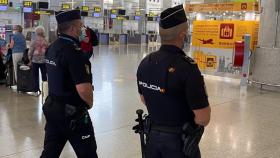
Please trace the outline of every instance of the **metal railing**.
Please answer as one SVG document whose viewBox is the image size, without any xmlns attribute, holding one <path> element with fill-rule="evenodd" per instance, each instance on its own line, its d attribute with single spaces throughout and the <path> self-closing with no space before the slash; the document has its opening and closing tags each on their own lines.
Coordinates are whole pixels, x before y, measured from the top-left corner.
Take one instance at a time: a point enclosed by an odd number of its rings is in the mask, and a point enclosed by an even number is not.
<svg viewBox="0 0 280 158">
<path fill-rule="evenodd" d="M 266 86 L 275 87 L 279 87 L 280 89 L 280 84 L 273 84 L 262 82 L 252 80 L 248 80 L 248 84 L 249 83 L 259 84 L 260 85 L 260 89 L 263 89 L 264 84 Z"/>
</svg>

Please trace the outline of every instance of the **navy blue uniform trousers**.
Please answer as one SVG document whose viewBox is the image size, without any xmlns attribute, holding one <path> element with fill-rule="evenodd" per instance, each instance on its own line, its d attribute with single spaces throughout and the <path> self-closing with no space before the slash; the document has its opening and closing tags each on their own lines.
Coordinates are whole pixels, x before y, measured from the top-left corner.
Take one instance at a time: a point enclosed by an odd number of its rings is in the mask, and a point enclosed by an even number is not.
<svg viewBox="0 0 280 158">
<path fill-rule="evenodd" d="M 174 134 L 170 133 L 162 132 L 151 130 L 149 135 L 148 137 L 147 144 L 145 150 L 145 154 L 146 158 L 187 158 L 182 151 L 183 150 L 183 146 L 182 135 L 180 134 Z M 200 152 L 198 152 L 195 158 L 200 158 Z"/>
<path fill-rule="evenodd" d="M 43 110 L 47 121 L 45 128 L 45 134 L 44 149 L 42 153 L 41 158 L 59 158 L 60 155 L 67 141 L 69 141 L 75 152 L 78 158 L 98 158 L 96 151 L 97 147 L 93 128 L 92 123 L 88 115 L 86 123 L 83 118 L 75 130 L 70 130 L 70 121 L 65 115 L 63 105 L 56 104 L 51 106 L 56 106 L 54 110 L 53 107 L 48 107 L 44 105 Z M 56 107 L 61 106 L 60 109 Z"/>
</svg>

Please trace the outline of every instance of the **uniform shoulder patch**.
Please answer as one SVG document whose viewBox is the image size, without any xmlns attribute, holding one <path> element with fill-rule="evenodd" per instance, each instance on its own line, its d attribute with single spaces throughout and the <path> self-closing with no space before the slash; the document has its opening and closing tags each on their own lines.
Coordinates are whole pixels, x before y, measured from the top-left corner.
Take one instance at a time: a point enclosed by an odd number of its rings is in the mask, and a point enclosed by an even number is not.
<svg viewBox="0 0 280 158">
<path fill-rule="evenodd" d="M 186 56 L 181 57 L 183 58 L 183 60 L 190 64 L 194 65 L 198 64 L 193 60 L 195 59 L 190 58 L 192 57 Z"/>
</svg>

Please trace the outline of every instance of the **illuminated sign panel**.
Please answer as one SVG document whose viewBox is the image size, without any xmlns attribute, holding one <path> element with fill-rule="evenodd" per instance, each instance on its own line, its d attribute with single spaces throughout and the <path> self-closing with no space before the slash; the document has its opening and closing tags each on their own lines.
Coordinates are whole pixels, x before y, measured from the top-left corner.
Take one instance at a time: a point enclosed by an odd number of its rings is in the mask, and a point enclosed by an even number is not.
<svg viewBox="0 0 280 158">
<path fill-rule="evenodd" d="M 32 1 L 23 1 L 23 7 L 32 7 Z"/>
<path fill-rule="evenodd" d="M 70 9 L 70 7 L 71 9 L 70 4 L 62 4 L 62 9 Z"/>
<path fill-rule="evenodd" d="M 141 12 L 140 11 L 136 11 L 135 14 L 136 16 L 140 16 L 141 14 Z"/>
<path fill-rule="evenodd" d="M 116 9 L 112 9 L 111 12 L 111 14 L 117 14 L 117 10 Z"/>
<path fill-rule="evenodd" d="M 101 8 L 99 7 L 94 7 L 94 12 L 99 13 L 101 12 Z"/>
<path fill-rule="evenodd" d="M 82 6 L 82 11 L 89 11 L 89 7 L 87 6 Z"/>
<path fill-rule="evenodd" d="M 0 5 L 8 5 L 8 0 L 0 0 Z"/>
</svg>

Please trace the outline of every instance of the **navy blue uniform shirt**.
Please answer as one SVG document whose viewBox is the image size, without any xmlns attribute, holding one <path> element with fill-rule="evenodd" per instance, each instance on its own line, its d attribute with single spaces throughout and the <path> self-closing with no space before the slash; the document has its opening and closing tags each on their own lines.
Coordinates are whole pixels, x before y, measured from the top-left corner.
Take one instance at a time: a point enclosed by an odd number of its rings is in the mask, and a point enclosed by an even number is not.
<svg viewBox="0 0 280 158">
<path fill-rule="evenodd" d="M 61 34 L 57 40 L 50 45 L 46 53 L 46 62 L 48 79 L 49 89 L 49 95 L 57 98 L 64 103 L 78 106 L 87 104 L 81 99 L 76 89 L 76 84 L 87 83 L 92 83 L 91 66 L 89 60 L 85 58 L 83 54 L 80 50 L 80 42 L 76 39 L 70 36 L 63 34 Z"/>
<path fill-rule="evenodd" d="M 137 83 L 139 93 L 144 96 L 147 108 L 152 121 L 158 124 L 170 126 L 183 126 L 184 123 L 189 122 L 194 124 L 194 114 L 192 110 L 200 109 L 209 106 L 207 92 L 206 94 L 204 79 L 200 72 L 196 63 L 191 58 L 187 57 L 183 51 L 176 46 L 168 45 L 162 45 L 160 49 L 156 52 L 152 53 L 144 58 L 139 65 L 137 73 Z"/>
</svg>

